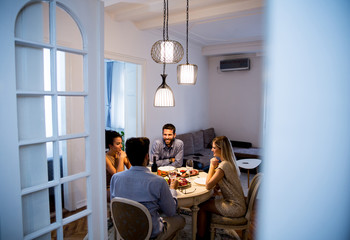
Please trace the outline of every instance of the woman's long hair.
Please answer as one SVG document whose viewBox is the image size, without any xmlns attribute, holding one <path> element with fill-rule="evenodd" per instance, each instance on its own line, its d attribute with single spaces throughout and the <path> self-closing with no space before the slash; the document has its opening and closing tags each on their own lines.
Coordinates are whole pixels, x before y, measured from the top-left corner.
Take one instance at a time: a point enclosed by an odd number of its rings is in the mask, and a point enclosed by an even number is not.
<svg viewBox="0 0 350 240">
<path fill-rule="evenodd" d="M 240 171 L 238 167 L 236 162 L 236 158 L 230 142 L 226 136 L 218 136 L 220 137 L 215 137 L 212 142 L 215 143 L 216 147 L 217 147 L 221 150 L 221 154 L 222 160 L 230 162 L 235 168 L 238 175 L 239 177 L 240 175 Z"/>
</svg>

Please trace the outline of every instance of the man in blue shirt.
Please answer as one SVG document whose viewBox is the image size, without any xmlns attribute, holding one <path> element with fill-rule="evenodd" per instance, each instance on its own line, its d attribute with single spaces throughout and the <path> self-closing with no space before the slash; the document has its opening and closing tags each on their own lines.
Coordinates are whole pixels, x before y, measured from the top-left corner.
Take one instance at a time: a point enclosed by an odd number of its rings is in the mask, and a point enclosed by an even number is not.
<svg viewBox="0 0 350 240">
<path fill-rule="evenodd" d="M 184 145 L 182 140 L 175 139 L 176 135 L 176 127 L 172 124 L 169 123 L 164 125 L 162 130 L 163 132 L 163 139 L 159 139 L 155 140 L 152 146 L 151 152 L 152 158 L 152 162 L 155 156 L 158 166 L 168 166 L 181 167 L 183 163 L 183 153 Z"/>
<path fill-rule="evenodd" d="M 151 238 L 159 240 L 170 239 L 175 236 L 176 232 L 182 229 L 185 225 L 185 220 L 183 217 L 176 214 L 177 205 L 176 192 L 178 185 L 177 179 L 171 183 L 170 188 L 165 180 L 161 177 L 150 172 L 150 171 L 147 167 L 149 163 L 149 154 L 148 154 L 150 142 L 148 138 L 131 138 L 126 141 L 126 153 L 132 166 L 128 171 L 118 172 L 112 176 L 110 188 L 111 198 L 120 197 L 130 199 L 141 203 L 148 209 L 152 218 L 152 231 Z M 164 219 L 160 216 L 160 212 L 165 215 Z"/>
</svg>

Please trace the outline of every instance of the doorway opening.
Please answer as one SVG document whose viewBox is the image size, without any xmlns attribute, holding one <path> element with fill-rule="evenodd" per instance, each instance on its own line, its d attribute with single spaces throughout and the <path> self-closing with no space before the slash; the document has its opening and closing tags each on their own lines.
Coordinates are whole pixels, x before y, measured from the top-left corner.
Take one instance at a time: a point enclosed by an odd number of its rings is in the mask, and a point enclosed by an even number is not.
<svg viewBox="0 0 350 240">
<path fill-rule="evenodd" d="M 124 138 L 124 140 L 131 137 L 137 137 L 142 135 L 142 66 L 141 64 L 117 60 L 111 59 L 105 59 L 105 116 L 105 129 L 119 132 Z"/>
</svg>

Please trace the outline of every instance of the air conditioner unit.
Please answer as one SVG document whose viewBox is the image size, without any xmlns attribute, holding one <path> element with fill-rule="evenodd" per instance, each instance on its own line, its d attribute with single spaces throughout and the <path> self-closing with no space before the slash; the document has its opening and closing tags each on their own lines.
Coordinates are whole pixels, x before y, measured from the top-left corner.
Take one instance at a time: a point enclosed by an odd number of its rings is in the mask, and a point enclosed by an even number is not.
<svg viewBox="0 0 350 240">
<path fill-rule="evenodd" d="M 251 69 L 250 68 L 250 59 L 248 58 L 241 58 L 243 59 L 238 59 L 224 60 L 220 61 L 220 69 L 222 72 L 229 71 L 247 70 Z"/>
</svg>

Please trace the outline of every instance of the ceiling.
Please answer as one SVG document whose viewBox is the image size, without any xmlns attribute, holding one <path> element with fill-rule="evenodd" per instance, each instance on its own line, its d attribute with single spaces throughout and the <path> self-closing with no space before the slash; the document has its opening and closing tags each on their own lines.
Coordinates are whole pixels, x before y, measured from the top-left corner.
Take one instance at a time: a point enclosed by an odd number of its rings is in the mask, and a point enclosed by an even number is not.
<svg viewBox="0 0 350 240">
<path fill-rule="evenodd" d="M 261 43 L 264 37 L 263 24 L 263 10 L 264 4 L 263 0 L 189 0 L 189 41 L 204 48 L 217 48 L 220 46 L 228 46 L 247 43 Z M 109 15 L 114 21 L 131 21 L 140 30 L 153 32 L 159 34 L 159 38 L 162 39 L 163 17 L 163 0 L 104 0 L 105 8 L 105 13 Z M 176 38 L 186 40 L 186 0 L 169 0 L 169 39 Z"/>
</svg>

